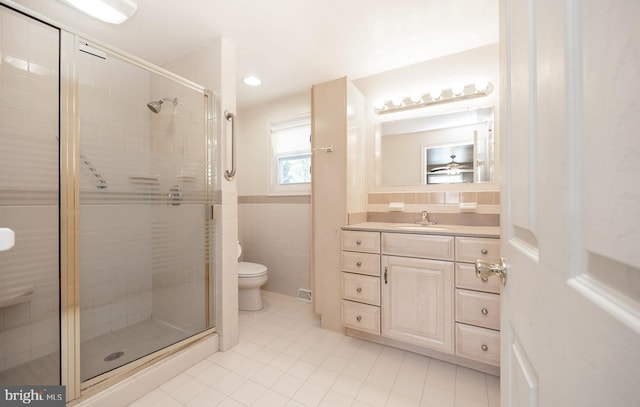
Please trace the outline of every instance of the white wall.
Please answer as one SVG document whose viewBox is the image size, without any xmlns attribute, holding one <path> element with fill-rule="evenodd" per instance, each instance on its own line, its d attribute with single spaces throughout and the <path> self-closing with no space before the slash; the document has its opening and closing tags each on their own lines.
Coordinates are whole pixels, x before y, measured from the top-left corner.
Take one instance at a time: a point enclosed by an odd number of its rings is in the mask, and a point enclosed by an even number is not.
<svg viewBox="0 0 640 407">
<path fill-rule="evenodd" d="M 275 122 L 310 113 L 310 92 L 303 92 L 268 104 L 239 111 L 238 165 L 239 225 L 239 238 L 243 246 L 242 260 L 264 264 L 269 268 L 269 280 L 264 289 L 288 295 L 295 296 L 299 288 L 310 289 L 310 201 L 307 197 L 268 197 L 269 185 L 269 169 L 271 145 L 269 124 Z"/>
<path fill-rule="evenodd" d="M 253 195 L 263 196 L 269 193 L 269 163 L 271 147 L 270 123 L 281 121 L 305 114 L 310 114 L 310 91 L 294 95 L 259 106 L 243 109 L 238 112 L 239 133 L 237 146 L 239 167 L 237 178 L 238 182 L 238 194 L 242 196 Z"/>
</svg>

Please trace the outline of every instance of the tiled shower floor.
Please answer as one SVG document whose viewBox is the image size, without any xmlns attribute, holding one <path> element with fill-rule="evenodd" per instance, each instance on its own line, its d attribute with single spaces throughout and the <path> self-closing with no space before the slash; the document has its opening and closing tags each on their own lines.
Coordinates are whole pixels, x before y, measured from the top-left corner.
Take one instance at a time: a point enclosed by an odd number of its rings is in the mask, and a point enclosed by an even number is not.
<svg viewBox="0 0 640 407">
<path fill-rule="evenodd" d="M 26 385 L 49 384 L 55 384 L 59 382 L 59 375 L 58 356 L 57 353 L 42 357 L 0 372 L 0 384 L 5 385 Z"/>
<path fill-rule="evenodd" d="M 119 330 L 96 337 L 81 343 L 81 373 L 83 381 L 123 365 L 165 347 L 175 343 L 189 336 L 186 332 L 157 320 L 148 319 Z M 57 353 L 55 353 L 0 372 L 0 385 L 21 385 L 54 384 L 59 383 L 59 372 L 58 357 Z M 104 358 L 112 352 L 125 352 L 120 358 L 105 362 Z"/>
<path fill-rule="evenodd" d="M 81 375 L 83 381 L 123 365 L 165 347 L 175 343 L 189 336 L 185 331 L 154 319 L 148 319 L 119 330 L 96 337 L 81 343 Z M 105 357 L 115 352 L 125 352 L 121 357 L 110 361 L 104 361 Z"/>
</svg>

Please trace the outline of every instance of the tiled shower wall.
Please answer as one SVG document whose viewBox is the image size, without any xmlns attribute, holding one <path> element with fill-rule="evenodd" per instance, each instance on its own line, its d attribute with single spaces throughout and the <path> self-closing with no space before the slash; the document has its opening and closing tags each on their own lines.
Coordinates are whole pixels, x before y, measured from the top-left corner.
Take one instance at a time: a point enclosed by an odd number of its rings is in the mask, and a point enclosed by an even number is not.
<svg viewBox="0 0 640 407">
<path fill-rule="evenodd" d="M 56 352 L 59 348 L 58 209 L 58 31 L 1 7 L 0 12 L 0 52 L 2 59 L 0 74 L 2 89 L 0 96 L 0 227 L 12 228 L 16 234 L 16 246 L 11 250 L 0 252 L 0 359 L 0 370 L 4 370 Z M 10 304 L 16 293 L 34 291 L 18 303 Z"/>
<path fill-rule="evenodd" d="M 81 177 L 80 244 L 81 272 L 81 337 L 83 341 L 136 323 L 149 318 L 157 319 L 191 332 L 202 330 L 205 326 L 205 250 L 204 211 L 201 199 L 204 189 L 205 141 L 204 100 L 202 95 L 109 55 L 104 59 L 80 52 L 79 70 L 80 84 L 80 130 L 82 162 Z M 153 113 L 146 107 L 147 102 L 166 98 L 178 98 L 179 103 L 165 102 L 160 113 Z M 168 196 L 172 188 L 180 190 L 182 195 L 180 202 L 170 202 Z"/>
</svg>

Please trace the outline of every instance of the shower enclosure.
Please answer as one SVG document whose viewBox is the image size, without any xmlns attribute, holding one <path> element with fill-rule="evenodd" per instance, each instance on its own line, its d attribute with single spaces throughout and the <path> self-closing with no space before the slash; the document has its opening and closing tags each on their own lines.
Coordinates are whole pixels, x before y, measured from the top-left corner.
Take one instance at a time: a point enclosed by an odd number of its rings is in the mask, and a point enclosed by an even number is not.
<svg viewBox="0 0 640 407">
<path fill-rule="evenodd" d="M 84 389 L 135 367 L 214 330 L 213 206 L 218 198 L 215 164 L 214 101 L 210 91 L 130 56 L 125 56 L 0 5 L 2 96 L 0 105 L 0 226 L 16 231 L 15 248 L 0 253 L 0 384 L 67 384 L 71 377 Z"/>
</svg>

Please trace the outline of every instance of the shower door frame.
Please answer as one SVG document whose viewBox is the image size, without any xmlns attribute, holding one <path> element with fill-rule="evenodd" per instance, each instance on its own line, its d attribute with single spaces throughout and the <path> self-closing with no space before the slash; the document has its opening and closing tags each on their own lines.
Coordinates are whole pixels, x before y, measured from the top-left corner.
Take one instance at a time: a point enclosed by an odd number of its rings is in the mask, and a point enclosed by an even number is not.
<svg viewBox="0 0 640 407">
<path fill-rule="evenodd" d="M 215 288 L 214 263 L 211 258 L 217 246 L 207 239 L 209 258 L 204 268 L 206 288 L 205 313 L 208 328 L 179 342 L 83 382 L 80 373 L 80 257 L 79 246 L 80 188 L 79 173 L 80 169 L 79 80 L 76 68 L 80 42 L 88 43 L 94 48 L 116 56 L 127 62 L 201 93 L 207 101 L 204 113 L 206 133 L 203 142 L 207 158 L 205 182 L 205 196 L 212 199 L 218 180 L 213 173 L 215 155 L 213 149 L 216 114 L 214 94 L 201 86 L 138 58 L 66 30 L 60 28 L 60 283 L 61 319 L 60 334 L 61 338 L 61 383 L 66 386 L 67 402 L 89 396 L 131 376 L 138 371 L 216 332 L 215 313 L 213 309 Z M 210 217 L 204 222 L 214 222 L 213 208 L 216 203 L 212 200 L 206 204 Z M 212 231 L 205 228 L 210 237 L 214 235 Z"/>
</svg>

